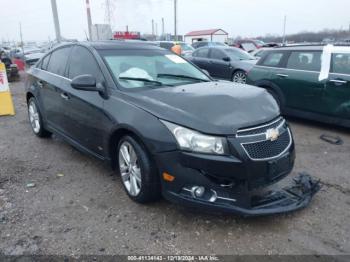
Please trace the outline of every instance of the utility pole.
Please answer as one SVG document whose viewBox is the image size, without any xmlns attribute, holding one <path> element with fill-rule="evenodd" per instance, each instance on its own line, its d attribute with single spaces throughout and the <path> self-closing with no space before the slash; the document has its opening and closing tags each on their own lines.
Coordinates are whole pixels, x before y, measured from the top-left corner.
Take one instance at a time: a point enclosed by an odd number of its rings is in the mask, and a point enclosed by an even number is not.
<svg viewBox="0 0 350 262">
<path fill-rule="evenodd" d="M 174 0 L 174 39 L 176 42 L 178 38 L 177 35 L 177 0 Z"/>
<path fill-rule="evenodd" d="M 156 21 L 155 26 L 155 34 L 157 38 L 158 36 L 158 24 Z"/>
<path fill-rule="evenodd" d="M 55 30 L 56 38 L 57 42 L 61 42 L 61 35 L 59 21 L 57 7 L 56 0 L 51 0 L 51 4 L 53 15 Z"/>
<path fill-rule="evenodd" d="M 23 58 L 24 60 L 24 47 L 23 49 L 24 45 L 23 40 L 22 29 L 21 22 L 19 23 L 20 35 L 21 46 Z"/>
<path fill-rule="evenodd" d="M 89 36 L 89 40 L 92 41 L 92 24 L 91 13 L 89 0 L 86 0 L 86 8 L 87 12 L 88 28 Z"/>
<path fill-rule="evenodd" d="M 165 27 L 164 18 L 162 18 L 162 37 L 164 37 L 165 33 Z"/>
<path fill-rule="evenodd" d="M 155 33 L 154 30 L 155 32 L 154 23 L 154 19 L 152 19 L 152 36 L 156 35 L 155 34 Z"/>
<path fill-rule="evenodd" d="M 285 14 L 284 18 L 283 33 L 283 37 L 282 44 L 285 45 L 286 37 L 286 27 L 287 17 Z"/>
</svg>

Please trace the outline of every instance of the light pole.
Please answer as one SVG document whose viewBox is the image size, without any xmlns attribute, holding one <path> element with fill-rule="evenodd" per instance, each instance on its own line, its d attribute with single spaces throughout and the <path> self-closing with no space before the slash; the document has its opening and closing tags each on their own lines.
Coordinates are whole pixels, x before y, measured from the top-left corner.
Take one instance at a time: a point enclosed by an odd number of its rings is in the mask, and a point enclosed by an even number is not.
<svg viewBox="0 0 350 262">
<path fill-rule="evenodd" d="M 56 39 L 59 42 L 61 42 L 61 35 L 59 21 L 57 7 L 56 0 L 51 0 L 51 4 L 53 15 L 55 29 Z"/>
<path fill-rule="evenodd" d="M 176 42 L 178 38 L 177 33 L 177 0 L 174 0 L 174 39 Z"/>
<path fill-rule="evenodd" d="M 285 45 L 286 31 L 286 27 L 287 17 L 285 14 L 284 19 L 283 33 L 283 37 L 282 44 Z"/>
<path fill-rule="evenodd" d="M 92 41 L 92 24 L 91 13 L 89 0 L 86 0 L 87 17 L 88 23 L 88 24 L 89 40 Z"/>
</svg>

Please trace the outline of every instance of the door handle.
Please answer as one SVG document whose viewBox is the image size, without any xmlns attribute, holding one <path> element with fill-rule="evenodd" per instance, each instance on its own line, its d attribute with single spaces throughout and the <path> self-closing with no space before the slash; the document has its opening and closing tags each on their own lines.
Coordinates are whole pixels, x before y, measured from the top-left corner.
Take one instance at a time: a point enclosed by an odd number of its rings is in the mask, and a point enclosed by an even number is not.
<svg viewBox="0 0 350 262">
<path fill-rule="evenodd" d="M 68 100 L 69 98 L 68 94 L 66 93 L 61 93 L 61 98 L 65 100 Z"/>
<path fill-rule="evenodd" d="M 284 78 L 287 78 L 289 76 L 285 74 L 276 74 L 276 76 Z"/>
<path fill-rule="evenodd" d="M 335 79 L 333 79 L 329 81 L 332 82 L 336 84 L 345 84 L 348 82 L 344 80 Z"/>
</svg>

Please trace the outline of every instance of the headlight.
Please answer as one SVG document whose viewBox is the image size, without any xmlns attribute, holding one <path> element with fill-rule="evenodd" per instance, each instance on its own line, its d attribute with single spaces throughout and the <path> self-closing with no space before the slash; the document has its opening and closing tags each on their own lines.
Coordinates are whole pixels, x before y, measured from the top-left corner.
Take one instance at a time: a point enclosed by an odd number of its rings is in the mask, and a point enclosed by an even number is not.
<svg viewBox="0 0 350 262">
<path fill-rule="evenodd" d="M 226 154 L 226 150 L 227 146 L 225 138 L 218 137 L 205 135 L 195 131 L 175 124 L 162 120 L 160 121 L 165 124 L 165 125 L 172 133 L 176 139 L 178 144 L 180 148 L 186 150 L 196 152 L 212 154 L 219 154 L 221 155 Z"/>
</svg>

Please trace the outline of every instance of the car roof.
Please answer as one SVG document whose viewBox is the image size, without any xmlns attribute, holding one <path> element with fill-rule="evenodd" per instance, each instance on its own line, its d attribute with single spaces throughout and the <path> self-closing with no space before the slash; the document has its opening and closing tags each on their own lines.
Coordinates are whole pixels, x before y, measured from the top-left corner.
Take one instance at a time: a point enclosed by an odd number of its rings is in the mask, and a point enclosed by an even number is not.
<svg viewBox="0 0 350 262">
<path fill-rule="evenodd" d="M 284 50 L 288 51 L 293 50 L 297 50 L 314 51 L 322 51 L 324 47 L 324 45 L 293 45 L 289 46 L 275 47 L 271 48 L 271 50 Z"/>
<path fill-rule="evenodd" d="M 64 46 L 75 45 L 77 44 L 80 45 L 93 48 L 97 50 L 118 50 L 135 49 L 156 50 L 163 50 L 163 49 L 159 47 L 156 43 L 148 41 L 139 41 L 135 40 L 131 41 L 109 40 L 105 40 L 107 41 L 87 41 L 71 43 L 59 45 L 57 48 Z"/>
</svg>

